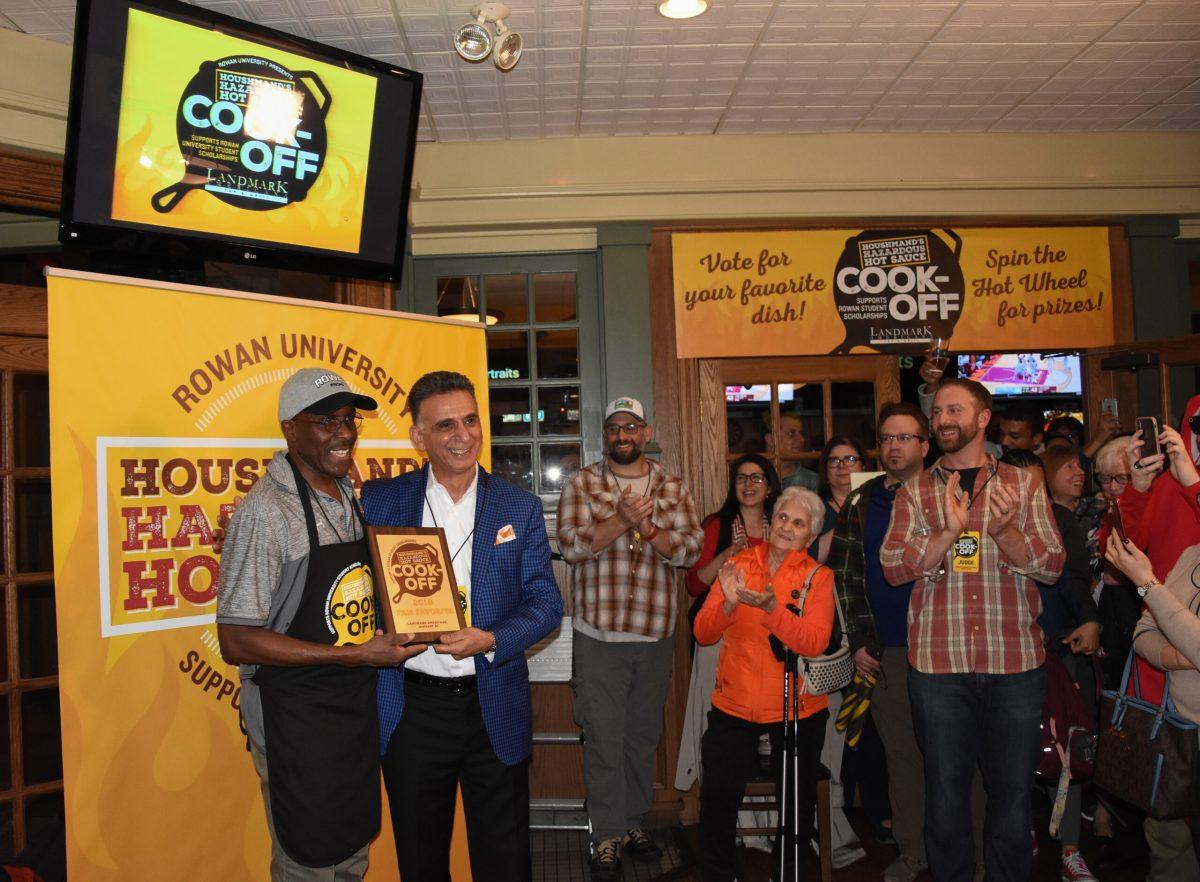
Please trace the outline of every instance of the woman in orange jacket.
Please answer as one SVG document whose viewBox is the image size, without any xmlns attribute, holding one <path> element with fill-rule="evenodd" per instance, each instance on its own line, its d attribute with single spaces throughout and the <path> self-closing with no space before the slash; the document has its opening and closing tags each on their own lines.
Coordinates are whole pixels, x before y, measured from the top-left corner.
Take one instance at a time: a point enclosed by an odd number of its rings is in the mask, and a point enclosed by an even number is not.
<svg viewBox="0 0 1200 882">
<path fill-rule="evenodd" d="M 824 504 L 816 494 L 801 487 L 786 488 L 775 504 L 768 544 L 742 551 L 723 567 L 694 623 L 696 642 L 708 645 L 723 637 L 708 726 L 701 745 L 703 772 L 700 801 L 700 858 L 704 882 L 731 882 L 735 876 L 736 819 L 747 781 L 757 771 L 759 736 L 769 734 L 774 758 L 782 736 L 783 702 L 783 664 L 770 645 L 772 635 L 801 657 L 824 654 L 830 641 L 835 613 L 832 571 L 818 564 L 805 550 L 824 516 Z M 813 826 L 816 779 L 828 713 L 825 695 L 800 694 L 796 744 L 800 771 L 797 806 L 802 843 Z M 813 574 L 801 614 L 786 609 L 798 605 L 804 583 Z M 778 762 L 772 761 L 772 774 L 778 775 Z"/>
</svg>

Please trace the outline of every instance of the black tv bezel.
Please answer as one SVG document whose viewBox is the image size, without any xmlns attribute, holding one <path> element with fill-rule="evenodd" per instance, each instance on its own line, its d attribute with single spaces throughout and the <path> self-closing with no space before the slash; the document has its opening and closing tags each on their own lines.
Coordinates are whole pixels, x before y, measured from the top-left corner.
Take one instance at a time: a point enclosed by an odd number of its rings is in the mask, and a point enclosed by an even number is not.
<svg viewBox="0 0 1200 882">
<path fill-rule="evenodd" d="M 293 269 L 350 278 L 362 278 L 400 283 L 405 257 L 412 184 L 423 83 L 423 74 L 178 0 L 77 0 L 77 5 L 59 223 L 59 239 L 64 248 L 117 253 L 142 257 L 221 261 L 253 266 Z M 377 76 L 400 77 L 413 82 L 413 99 L 409 114 L 407 147 L 401 178 L 401 191 L 394 262 L 386 263 L 350 254 L 315 251 L 308 247 L 221 237 L 169 227 L 147 229 L 116 220 L 104 225 L 75 219 L 75 206 L 84 86 L 89 40 L 88 26 L 94 6 L 109 5 L 125 14 L 130 7 L 144 7 L 199 27 L 207 27 L 264 44 L 264 49 L 276 48 L 312 58 L 316 61 L 363 70 Z M 118 88 L 123 84 L 124 56 Z"/>
</svg>

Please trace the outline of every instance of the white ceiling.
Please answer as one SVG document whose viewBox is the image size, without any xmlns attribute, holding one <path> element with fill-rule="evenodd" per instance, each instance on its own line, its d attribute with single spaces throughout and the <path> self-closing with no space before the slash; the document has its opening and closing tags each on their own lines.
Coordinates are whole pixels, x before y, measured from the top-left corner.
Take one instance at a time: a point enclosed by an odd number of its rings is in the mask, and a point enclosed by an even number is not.
<svg viewBox="0 0 1200 882">
<path fill-rule="evenodd" d="M 441 141 L 625 135 L 844 132 L 997 132 L 1200 131 L 1200 0 L 715 0 L 707 14 L 686 22 L 673 22 L 658 15 L 655 0 L 510 0 L 509 26 L 523 34 L 526 50 L 517 68 L 505 75 L 489 63 L 473 65 L 459 59 L 451 49 L 451 33 L 467 19 L 469 0 L 205 0 L 200 5 L 417 70 L 426 75 L 420 138 Z M 62 42 L 71 41 L 74 0 L 0 0 L 0 25 Z"/>
</svg>

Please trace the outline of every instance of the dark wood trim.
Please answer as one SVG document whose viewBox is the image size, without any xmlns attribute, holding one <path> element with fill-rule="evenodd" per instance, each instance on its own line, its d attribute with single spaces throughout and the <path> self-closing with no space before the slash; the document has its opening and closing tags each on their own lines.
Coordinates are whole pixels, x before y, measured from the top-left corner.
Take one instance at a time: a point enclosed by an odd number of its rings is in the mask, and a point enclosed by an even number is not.
<svg viewBox="0 0 1200 882">
<path fill-rule="evenodd" d="M 0 336 L 0 369 L 7 369 L 32 372 L 48 372 L 48 341 L 44 338 L 31 338 Z"/>
<path fill-rule="evenodd" d="M 63 165 L 61 158 L 36 156 L 0 149 L 0 207 L 25 209 L 55 215 L 60 212 Z"/>
<path fill-rule="evenodd" d="M 42 287 L 11 285 L 0 285 L 0 334 L 46 338 L 48 334 L 48 312 L 46 288 Z"/>
</svg>

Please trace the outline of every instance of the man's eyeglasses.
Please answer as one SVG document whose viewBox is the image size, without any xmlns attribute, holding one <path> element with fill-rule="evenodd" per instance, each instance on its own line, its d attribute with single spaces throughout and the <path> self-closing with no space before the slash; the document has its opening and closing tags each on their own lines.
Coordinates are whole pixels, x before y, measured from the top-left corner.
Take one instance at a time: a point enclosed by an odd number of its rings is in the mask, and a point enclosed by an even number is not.
<svg viewBox="0 0 1200 882">
<path fill-rule="evenodd" d="M 1102 486 L 1107 486 L 1111 485 L 1124 486 L 1130 482 L 1131 478 L 1131 474 L 1127 473 L 1115 474 L 1104 474 L 1098 473 L 1095 476 L 1098 483 Z"/>
<path fill-rule="evenodd" d="M 631 437 L 634 436 L 643 428 L 644 424 L 635 422 L 627 424 L 609 424 L 604 427 L 605 434 L 610 437 L 616 437 L 623 435 Z"/>
<path fill-rule="evenodd" d="M 900 433 L 898 434 L 880 434 L 879 441 L 881 446 L 894 442 L 905 444 L 915 441 L 922 442 L 926 440 L 924 436 L 908 433 Z"/>
<path fill-rule="evenodd" d="M 293 422 L 300 422 L 319 427 L 323 431 L 329 434 L 334 434 L 343 427 L 355 432 L 361 429 L 364 417 L 356 414 L 351 416 L 339 417 L 328 416 L 320 419 L 302 419 L 298 417 L 294 418 Z"/>
<path fill-rule="evenodd" d="M 835 468 L 843 465 L 852 466 L 862 461 L 862 457 L 855 455 L 848 455 L 843 457 L 835 457 L 831 456 L 827 460 L 828 465 Z"/>
<path fill-rule="evenodd" d="M 761 473 L 754 473 L 752 474 L 740 474 L 736 475 L 734 480 L 735 484 L 748 484 L 760 485 L 766 483 L 767 479 L 765 475 Z"/>
</svg>

